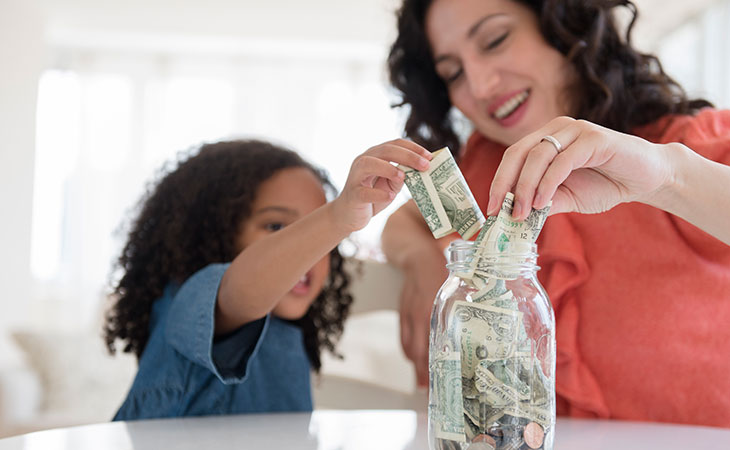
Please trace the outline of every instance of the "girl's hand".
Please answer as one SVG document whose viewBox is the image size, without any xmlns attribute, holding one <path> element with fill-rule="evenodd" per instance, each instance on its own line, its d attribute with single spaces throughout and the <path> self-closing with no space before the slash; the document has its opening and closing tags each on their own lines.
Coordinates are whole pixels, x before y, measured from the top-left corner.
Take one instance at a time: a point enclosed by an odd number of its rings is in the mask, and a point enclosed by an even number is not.
<svg viewBox="0 0 730 450">
<path fill-rule="evenodd" d="M 357 157 L 352 164 L 348 178 L 342 191 L 338 198 L 333 201 L 336 222 L 341 225 L 346 233 L 354 232 L 365 227 L 372 217 L 388 206 L 393 200 L 404 184 L 405 172 L 390 163 L 401 164 L 419 170 L 427 169 L 432 155 L 427 150 L 415 143 L 402 139 L 397 139 L 373 147 Z"/>
<path fill-rule="evenodd" d="M 487 214 L 496 214 L 506 193 L 511 190 L 515 194 L 514 219 L 525 220 L 531 208 L 543 208 L 552 200 L 550 214 L 565 212 L 598 213 L 606 211 L 620 203 L 634 201 L 648 203 L 672 178 L 673 172 L 667 153 L 667 145 L 654 144 L 637 137 L 617 132 L 586 121 L 559 116 L 537 131 L 525 137 L 507 149 L 494 178 L 491 188 Z M 546 136 L 553 136 L 563 147 L 559 153 L 556 146 L 542 138 Z"/>
</svg>

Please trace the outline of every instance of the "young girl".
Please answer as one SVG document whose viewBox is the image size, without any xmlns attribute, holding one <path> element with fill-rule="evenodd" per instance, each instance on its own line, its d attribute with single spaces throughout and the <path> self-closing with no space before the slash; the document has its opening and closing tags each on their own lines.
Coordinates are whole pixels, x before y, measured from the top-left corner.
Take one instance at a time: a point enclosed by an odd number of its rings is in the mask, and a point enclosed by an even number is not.
<svg viewBox="0 0 730 450">
<path fill-rule="evenodd" d="M 113 289 L 116 299 L 105 324 L 106 344 L 113 353 L 117 339 L 124 343 L 124 352 L 134 352 L 139 359 L 139 370 L 128 395 L 114 419 L 119 420 L 255 412 L 312 410 L 310 367 L 319 370 L 321 348 L 332 351 L 352 300 L 347 291 L 348 281 L 337 246 L 342 239 L 365 226 L 371 218 L 390 203 L 403 184 L 404 173 L 393 162 L 424 170 L 430 155 L 408 141 L 397 140 L 371 148 L 354 160 L 342 194 L 327 204 L 324 188 L 332 188 L 325 176 L 293 152 L 259 141 L 233 141 L 204 145 L 197 154 L 180 163 L 176 169 L 165 176 L 147 196 L 119 260 L 123 274 Z"/>
</svg>

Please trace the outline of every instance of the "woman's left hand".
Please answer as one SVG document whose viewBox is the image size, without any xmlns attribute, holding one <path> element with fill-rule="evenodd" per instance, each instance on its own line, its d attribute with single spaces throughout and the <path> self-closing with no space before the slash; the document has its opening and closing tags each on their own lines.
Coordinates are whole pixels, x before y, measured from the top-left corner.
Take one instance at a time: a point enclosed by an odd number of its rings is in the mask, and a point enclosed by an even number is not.
<svg viewBox="0 0 730 450">
<path fill-rule="evenodd" d="M 565 212 L 598 213 L 606 211 L 622 202 L 639 201 L 647 203 L 673 178 L 673 169 L 667 150 L 669 145 L 654 144 L 638 137 L 614 131 L 592 123 L 567 117 L 558 117 L 537 131 L 525 137 L 507 149 L 495 175 L 491 188 L 487 214 L 496 214 L 506 193 L 511 191 L 515 194 L 514 219 L 525 220 L 531 208 L 543 208 L 552 200 L 550 214 Z M 559 145 L 542 138 L 552 135 Z"/>
</svg>

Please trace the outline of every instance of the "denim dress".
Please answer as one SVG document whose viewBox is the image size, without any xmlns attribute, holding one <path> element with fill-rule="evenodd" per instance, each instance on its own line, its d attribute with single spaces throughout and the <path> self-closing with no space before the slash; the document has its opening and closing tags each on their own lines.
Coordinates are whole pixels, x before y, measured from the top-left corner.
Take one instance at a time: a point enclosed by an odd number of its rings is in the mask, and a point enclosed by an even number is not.
<svg viewBox="0 0 730 450">
<path fill-rule="evenodd" d="M 224 336 L 214 337 L 214 322 L 217 293 L 223 274 L 230 264 L 212 264 L 195 273 L 180 286 L 168 286 L 162 297 L 154 303 L 151 319 L 149 340 L 139 362 L 139 369 L 127 397 L 113 420 L 129 420 L 189 416 L 289 411 L 312 411 L 310 367 L 300 328 L 270 315 L 246 325 Z"/>
</svg>

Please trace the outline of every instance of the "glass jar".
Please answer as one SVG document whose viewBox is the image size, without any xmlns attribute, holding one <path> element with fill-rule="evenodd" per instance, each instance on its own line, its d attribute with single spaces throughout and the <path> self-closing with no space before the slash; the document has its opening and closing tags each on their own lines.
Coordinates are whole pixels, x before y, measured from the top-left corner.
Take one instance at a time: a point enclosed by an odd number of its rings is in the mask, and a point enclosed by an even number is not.
<svg viewBox="0 0 730 450">
<path fill-rule="evenodd" d="M 546 293 L 536 278 L 537 245 L 531 243 L 487 242 L 476 248 L 474 242 L 454 241 L 447 250 L 449 275 L 439 291 L 431 314 L 429 360 L 429 445 L 432 450 L 479 450 L 553 449 L 555 418 L 555 355 L 554 314 Z"/>
</svg>

